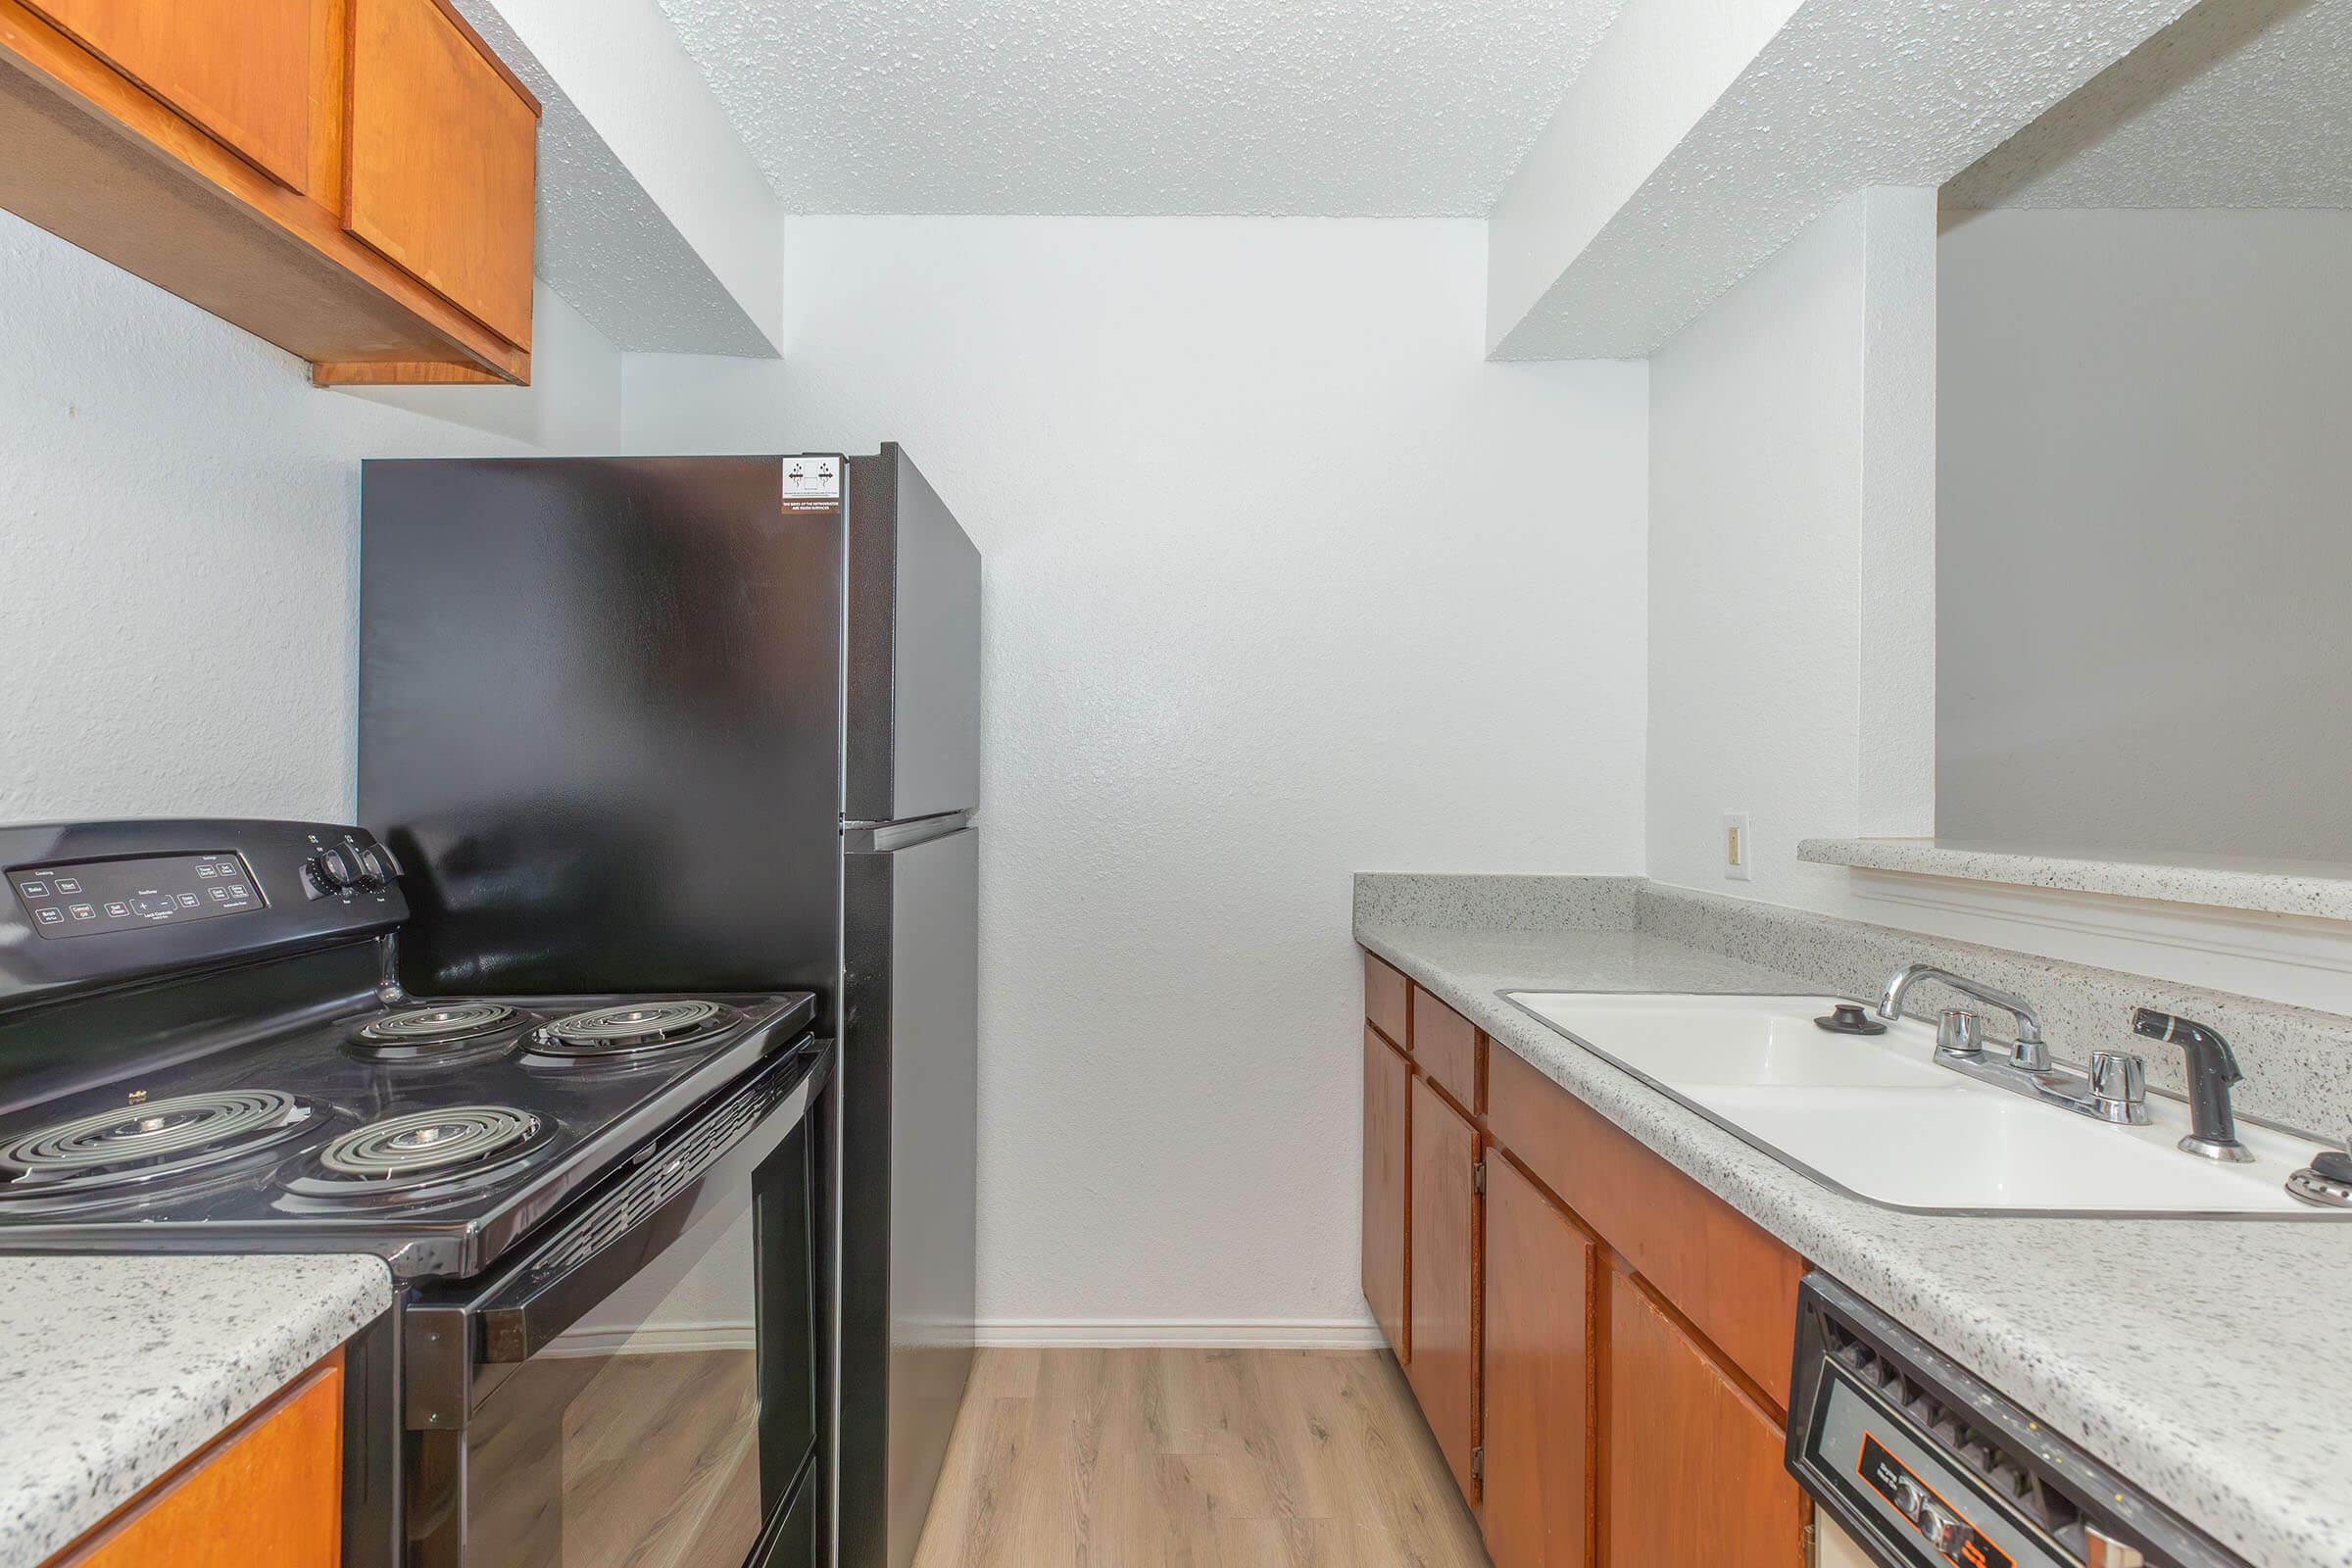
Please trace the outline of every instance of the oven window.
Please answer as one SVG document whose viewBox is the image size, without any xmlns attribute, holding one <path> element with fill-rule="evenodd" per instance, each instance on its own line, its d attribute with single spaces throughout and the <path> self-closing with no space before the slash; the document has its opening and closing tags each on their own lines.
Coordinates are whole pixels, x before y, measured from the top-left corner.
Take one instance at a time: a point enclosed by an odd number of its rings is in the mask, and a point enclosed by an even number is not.
<svg viewBox="0 0 2352 1568">
<path fill-rule="evenodd" d="M 667 1246 L 501 1385 L 475 1414 L 466 1436 L 466 1563 L 528 1568 L 743 1568 L 772 1511 L 784 1501 L 814 1438 L 806 1132 L 797 1129 L 733 1200 L 712 1203 Z"/>
</svg>

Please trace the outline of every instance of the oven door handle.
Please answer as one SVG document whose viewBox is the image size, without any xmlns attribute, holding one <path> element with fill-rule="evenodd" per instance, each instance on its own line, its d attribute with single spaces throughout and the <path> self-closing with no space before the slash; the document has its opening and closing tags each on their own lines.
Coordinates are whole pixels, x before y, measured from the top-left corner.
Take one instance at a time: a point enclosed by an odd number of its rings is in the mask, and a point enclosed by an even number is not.
<svg viewBox="0 0 2352 1568">
<path fill-rule="evenodd" d="M 686 1231 L 707 1209 L 727 1198 L 732 1180 L 760 1164 L 802 1122 L 831 1070 L 831 1051 L 820 1046 L 793 1053 L 760 1073 L 749 1084 L 642 1154 L 638 1171 L 572 1219 L 466 1310 L 478 1325 L 472 1348 L 478 1363 L 519 1364 L 539 1352 Z"/>
</svg>

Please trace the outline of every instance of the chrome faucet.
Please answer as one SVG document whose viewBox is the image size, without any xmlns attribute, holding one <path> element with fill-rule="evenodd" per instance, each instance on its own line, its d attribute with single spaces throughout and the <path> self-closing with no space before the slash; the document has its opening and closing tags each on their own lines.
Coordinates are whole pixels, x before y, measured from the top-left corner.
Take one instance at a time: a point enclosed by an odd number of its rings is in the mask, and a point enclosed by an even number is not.
<svg viewBox="0 0 2352 1568">
<path fill-rule="evenodd" d="M 1912 987 L 1923 981 L 1935 981 L 1978 1001 L 2011 1013 L 2015 1021 L 2016 1040 L 2011 1052 L 2011 1066 L 2029 1073 L 2048 1073 L 2052 1063 L 2038 1017 L 2032 1005 L 2023 999 L 1924 961 L 1901 965 L 1888 979 L 1877 1011 L 1890 1022 L 1901 1016 L 1903 1003 Z M 1977 1056 L 1982 1049 L 1972 1015 L 1962 1010 L 1955 1019 L 1949 1012 L 1939 1031 L 1940 1053 L 1947 1057 Z"/>
<path fill-rule="evenodd" d="M 1936 1057 L 1942 1065 L 1984 1083 L 2115 1124 L 2140 1126 L 2150 1124 L 2142 1058 L 2127 1053 L 2095 1051 L 2087 1074 L 2054 1067 L 2037 1013 L 2026 1000 L 1931 964 L 1918 961 L 1898 968 L 1887 982 L 1878 1010 L 1885 1019 L 1898 1019 L 1907 994 L 1918 982 L 1932 980 L 1980 1002 L 2009 1012 L 2015 1020 L 2017 1038 L 2006 1062 L 1984 1059 L 1981 1018 L 1965 1008 L 1944 1009 L 1939 1018 Z"/>
<path fill-rule="evenodd" d="M 2177 1146 L 2184 1152 L 2227 1162 L 2249 1162 L 2255 1157 L 2235 1135 L 2230 1086 L 2242 1080 L 2242 1072 L 2225 1037 L 2207 1026 L 2143 1006 L 2132 1013 L 2132 1030 L 2142 1037 L 2180 1047 L 2184 1054 L 2192 1129 Z"/>
</svg>

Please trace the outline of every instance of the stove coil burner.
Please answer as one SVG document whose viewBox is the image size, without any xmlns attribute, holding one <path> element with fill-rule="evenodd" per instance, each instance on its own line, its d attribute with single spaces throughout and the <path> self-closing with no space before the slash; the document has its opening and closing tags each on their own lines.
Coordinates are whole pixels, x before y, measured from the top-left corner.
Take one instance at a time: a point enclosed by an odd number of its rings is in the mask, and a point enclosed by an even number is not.
<svg viewBox="0 0 2352 1568">
<path fill-rule="evenodd" d="M 513 1005 L 486 1002 L 464 1002 L 419 1006 L 374 1018 L 354 1032 L 351 1043 L 358 1054 L 375 1059 L 392 1060 L 427 1057 L 473 1046 L 519 1023 L 524 1015 Z"/>
<path fill-rule="evenodd" d="M 498 1105 L 464 1105 L 416 1111 L 375 1121 L 338 1137 L 319 1152 L 319 1165 L 336 1176 L 395 1183 L 410 1179 L 438 1179 L 454 1167 L 498 1168 L 545 1139 L 541 1118 L 528 1112 Z"/>
<path fill-rule="evenodd" d="M 199 1094 L 116 1107 L 46 1127 L 0 1148 L 0 1175 L 15 1175 L 16 1181 L 0 1181 L 0 1198 L 44 1197 L 116 1186 L 224 1163 L 297 1135 L 314 1118 L 315 1106 L 295 1096 L 274 1090 L 244 1090 Z"/>
<path fill-rule="evenodd" d="M 531 1037 L 531 1050 L 539 1054 L 577 1059 L 637 1055 L 694 1045 L 733 1025 L 740 1016 L 731 1008 L 705 1000 L 673 1000 L 615 1005 L 566 1016 L 539 1028 Z"/>
</svg>

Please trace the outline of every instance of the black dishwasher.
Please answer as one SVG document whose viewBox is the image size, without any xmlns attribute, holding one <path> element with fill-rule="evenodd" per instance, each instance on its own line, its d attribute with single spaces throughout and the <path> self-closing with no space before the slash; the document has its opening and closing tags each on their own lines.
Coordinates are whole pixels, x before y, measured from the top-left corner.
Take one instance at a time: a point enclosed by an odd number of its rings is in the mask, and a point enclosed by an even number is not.
<svg viewBox="0 0 2352 1568">
<path fill-rule="evenodd" d="M 1882 1568 L 2245 1568 L 2235 1557 L 1825 1274 L 1806 1277 L 1799 1292 L 1787 1449 L 1787 1466 L 1813 1498 Z"/>
</svg>

